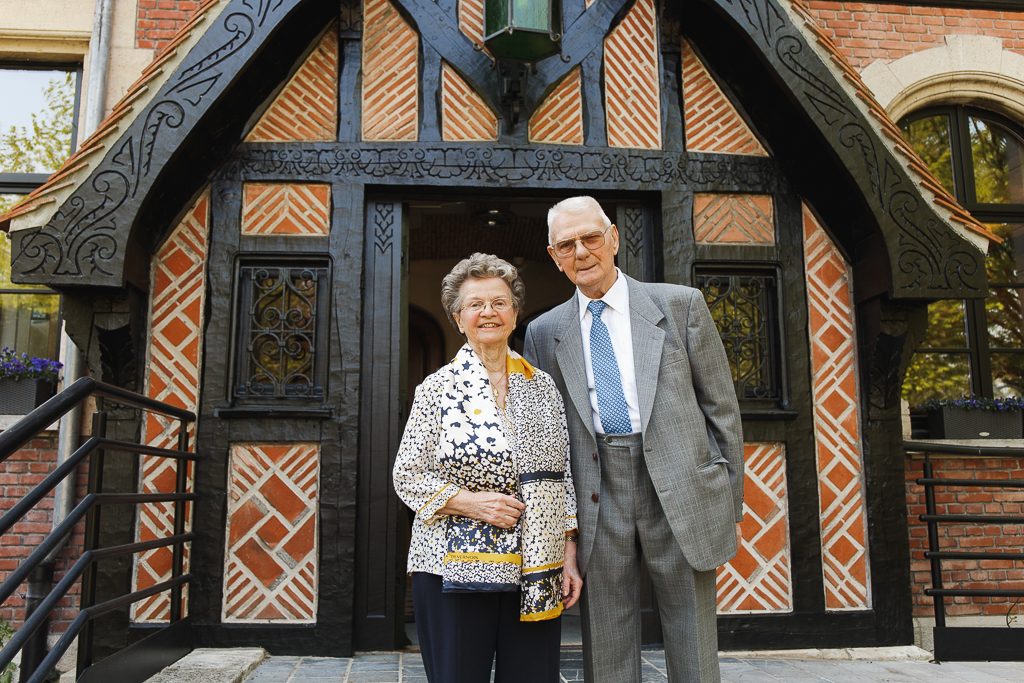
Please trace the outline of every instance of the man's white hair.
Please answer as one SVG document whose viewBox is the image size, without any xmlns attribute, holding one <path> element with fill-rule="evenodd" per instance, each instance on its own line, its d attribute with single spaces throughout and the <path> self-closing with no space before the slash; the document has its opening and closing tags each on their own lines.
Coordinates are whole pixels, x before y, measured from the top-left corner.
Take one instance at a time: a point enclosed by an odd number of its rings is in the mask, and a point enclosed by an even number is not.
<svg viewBox="0 0 1024 683">
<path fill-rule="evenodd" d="M 563 214 L 576 215 L 594 210 L 600 216 L 605 228 L 611 227 L 612 223 L 598 202 L 590 196 L 578 196 L 563 200 L 552 207 L 549 211 L 547 216 L 549 244 L 553 244 L 553 224 L 557 217 Z"/>
</svg>

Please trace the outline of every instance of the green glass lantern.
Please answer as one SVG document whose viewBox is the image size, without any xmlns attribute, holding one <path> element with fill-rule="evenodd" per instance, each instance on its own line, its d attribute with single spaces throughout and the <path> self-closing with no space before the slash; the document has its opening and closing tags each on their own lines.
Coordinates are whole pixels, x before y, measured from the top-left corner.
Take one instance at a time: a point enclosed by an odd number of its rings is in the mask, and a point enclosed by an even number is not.
<svg viewBox="0 0 1024 683">
<path fill-rule="evenodd" d="M 561 13 L 560 0 L 484 0 L 484 43 L 497 59 L 508 59 L 526 62 L 535 62 L 561 52 Z"/>
</svg>

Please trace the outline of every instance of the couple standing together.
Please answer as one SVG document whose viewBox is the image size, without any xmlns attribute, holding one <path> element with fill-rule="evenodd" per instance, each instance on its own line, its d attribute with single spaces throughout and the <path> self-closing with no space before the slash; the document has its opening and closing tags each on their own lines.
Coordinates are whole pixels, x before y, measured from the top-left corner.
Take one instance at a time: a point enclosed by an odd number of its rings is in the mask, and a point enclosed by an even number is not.
<svg viewBox="0 0 1024 683">
<path fill-rule="evenodd" d="M 548 212 L 549 251 L 557 266 L 578 288 L 572 298 L 529 324 L 523 358 L 507 346 L 524 304 L 525 288 L 514 267 L 497 257 L 477 253 L 457 264 L 442 284 L 442 302 L 451 322 L 467 341 L 455 358 L 418 386 L 394 469 L 395 491 L 416 512 L 408 561 L 419 640 L 430 683 L 486 683 L 494 663 L 496 683 L 554 683 L 559 680 L 560 612 L 580 599 L 585 678 L 590 683 L 637 683 L 641 682 L 639 578 L 641 556 L 646 560 L 660 610 L 669 682 L 718 681 L 715 568 L 735 556 L 742 512 L 743 448 L 739 410 L 724 349 L 700 291 L 688 287 L 637 282 L 613 265 L 620 244 L 617 230 L 594 199 L 579 196 L 559 203 Z"/>
</svg>

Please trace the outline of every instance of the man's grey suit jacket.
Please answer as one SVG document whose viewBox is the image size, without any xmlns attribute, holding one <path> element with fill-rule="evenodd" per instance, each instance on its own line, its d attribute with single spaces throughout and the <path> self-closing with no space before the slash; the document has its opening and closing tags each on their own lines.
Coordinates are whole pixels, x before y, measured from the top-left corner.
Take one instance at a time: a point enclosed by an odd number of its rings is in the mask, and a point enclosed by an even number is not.
<svg viewBox="0 0 1024 683">
<path fill-rule="evenodd" d="M 699 290 L 677 285 L 642 283 L 627 277 L 635 371 L 641 417 L 644 453 L 648 470 L 674 534 L 692 568 L 708 572 L 732 558 L 736 552 L 735 522 L 742 521 L 744 456 L 740 414 L 727 358 L 714 322 Z M 581 534 L 577 565 L 584 574 L 592 551 L 599 506 L 591 497 L 600 491 L 601 476 L 586 377 L 577 297 L 572 298 L 529 324 L 523 356 L 531 363 L 553 376 L 565 400 L 571 447 L 571 467 L 579 503 L 578 522 Z"/>
</svg>

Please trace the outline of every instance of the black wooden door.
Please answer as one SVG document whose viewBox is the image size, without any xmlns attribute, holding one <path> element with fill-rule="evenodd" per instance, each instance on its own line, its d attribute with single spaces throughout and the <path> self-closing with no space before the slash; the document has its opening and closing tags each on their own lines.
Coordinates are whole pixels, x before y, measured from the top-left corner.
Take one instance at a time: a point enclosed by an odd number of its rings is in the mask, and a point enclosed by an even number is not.
<svg viewBox="0 0 1024 683">
<path fill-rule="evenodd" d="M 365 214 L 362 362 L 356 560 L 355 613 L 353 643 L 356 650 L 392 650 L 405 644 L 404 626 L 405 558 L 400 552 L 406 524 L 404 507 L 394 491 L 391 474 L 406 415 L 407 370 L 405 349 L 407 334 L 408 237 L 406 210 L 401 202 L 390 199 L 367 199 Z"/>
<path fill-rule="evenodd" d="M 654 218 L 655 213 L 653 207 L 642 203 L 617 203 L 615 221 L 620 237 L 620 247 L 617 260 L 619 268 L 628 275 L 639 281 L 655 281 L 654 237 L 655 233 Z M 640 593 L 641 623 L 641 642 L 645 645 L 659 644 L 664 642 L 656 597 L 645 561 L 641 560 Z"/>
</svg>

